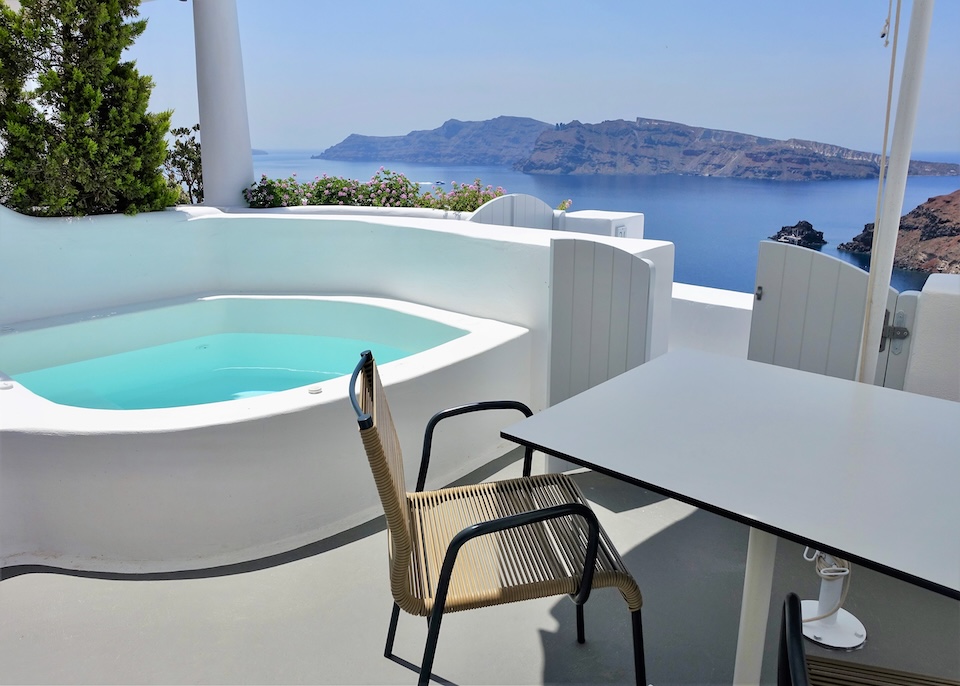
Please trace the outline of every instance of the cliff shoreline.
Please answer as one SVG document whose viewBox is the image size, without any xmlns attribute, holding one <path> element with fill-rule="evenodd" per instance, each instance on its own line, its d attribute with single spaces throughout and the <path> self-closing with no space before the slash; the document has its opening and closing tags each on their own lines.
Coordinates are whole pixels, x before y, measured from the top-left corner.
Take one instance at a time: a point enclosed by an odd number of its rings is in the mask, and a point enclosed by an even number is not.
<svg viewBox="0 0 960 686">
<path fill-rule="evenodd" d="M 503 116 L 480 122 L 467 122 L 451 119 L 436 129 L 411 132 L 403 136 L 379 137 L 353 134 L 313 158 L 350 161 L 383 160 L 429 164 L 504 165 L 529 174 L 569 174 L 644 175 L 675 174 L 786 181 L 807 181 L 878 178 L 880 155 L 819 142 L 796 139 L 780 140 L 653 119 L 618 120 L 586 125 L 578 121 L 553 125 L 528 118 Z M 910 175 L 960 176 L 960 164 L 950 163 L 910 161 Z"/>
<path fill-rule="evenodd" d="M 951 193 L 931 198 L 908 213 L 901 218 L 893 267 L 932 273 L 960 274 L 960 189 Z M 837 249 L 847 252 L 870 255 L 875 223 L 867 223 L 862 232 L 848 242 L 838 245 Z"/>
</svg>

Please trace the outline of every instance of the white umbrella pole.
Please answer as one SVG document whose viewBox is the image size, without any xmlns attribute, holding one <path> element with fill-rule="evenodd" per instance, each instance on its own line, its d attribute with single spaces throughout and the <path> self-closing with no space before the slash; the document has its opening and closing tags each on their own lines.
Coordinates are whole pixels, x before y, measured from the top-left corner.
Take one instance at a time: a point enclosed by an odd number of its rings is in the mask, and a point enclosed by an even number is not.
<svg viewBox="0 0 960 686">
<path fill-rule="evenodd" d="M 875 227 L 872 243 L 866 312 L 861 344 L 861 352 L 858 377 L 861 382 L 873 383 L 879 357 L 879 349 L 886 305 L 909 165 L 921 84 L 933 11 L 934 0 L 914 0 L 911 16 L 893 134 L 889 164 L 879 221 Z"/>
</svg>

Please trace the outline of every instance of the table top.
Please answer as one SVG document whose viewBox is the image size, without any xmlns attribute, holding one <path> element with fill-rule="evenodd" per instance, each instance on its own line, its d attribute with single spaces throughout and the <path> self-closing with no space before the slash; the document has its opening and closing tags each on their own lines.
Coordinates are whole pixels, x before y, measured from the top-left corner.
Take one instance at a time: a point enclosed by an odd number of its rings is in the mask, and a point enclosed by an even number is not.
<svg viewBox="0 0 960 686">
<path fill-rule="evenodd" d="M 502 436 L 769 532 L 803 543 L 960 600 L 960 403 L 735 358 L 689 350 L 680 350 L 661 356 L 503 430 Z"/>
</svg>

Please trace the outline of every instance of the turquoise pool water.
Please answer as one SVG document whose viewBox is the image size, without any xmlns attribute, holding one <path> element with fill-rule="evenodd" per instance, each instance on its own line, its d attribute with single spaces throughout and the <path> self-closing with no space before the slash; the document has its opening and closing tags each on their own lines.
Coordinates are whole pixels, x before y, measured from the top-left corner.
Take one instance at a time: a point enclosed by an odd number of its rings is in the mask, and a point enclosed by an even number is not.
<svg viewBox="0 0 960 686">
<path fill-rule="evenodd" d="M 362 340 L 311 335 L 248 333 L 223 333 L 184 340 L 112 355 L 10 375 L 13 379 L 37 395 L 59 404 L 96 409 L 134 410 L 195 405 L 247 398 L 316 383 L 352 373 L 362 350 L 372 349 L 380 365 L 418 352 Z"/>
</svg>

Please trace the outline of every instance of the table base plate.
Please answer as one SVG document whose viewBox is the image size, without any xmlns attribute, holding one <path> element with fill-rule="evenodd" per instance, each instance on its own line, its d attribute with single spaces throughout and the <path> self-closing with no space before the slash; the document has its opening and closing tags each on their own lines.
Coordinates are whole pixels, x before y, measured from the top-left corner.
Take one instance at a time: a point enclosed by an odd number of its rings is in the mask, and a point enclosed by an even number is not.
<svg viewBox="0 0 960 686">
<path fill-rule="evenodd" d="M 844 650 L 853 650 L 862 646 L 866 638 L 866 630 L 863 624 L 852 614 L 846 610 L 841 608 L 834 617 L 803 623 L 803 633 L 806 638 L 823 647 Z M 803 600 L 801 604 L 803 617 L 816 616 L 819 604 L 817 600 Z"/>
</svg>

